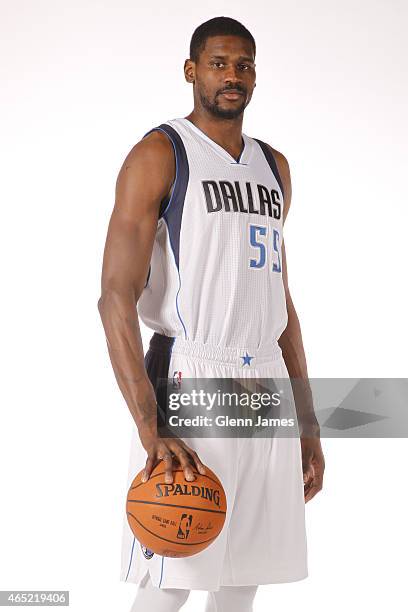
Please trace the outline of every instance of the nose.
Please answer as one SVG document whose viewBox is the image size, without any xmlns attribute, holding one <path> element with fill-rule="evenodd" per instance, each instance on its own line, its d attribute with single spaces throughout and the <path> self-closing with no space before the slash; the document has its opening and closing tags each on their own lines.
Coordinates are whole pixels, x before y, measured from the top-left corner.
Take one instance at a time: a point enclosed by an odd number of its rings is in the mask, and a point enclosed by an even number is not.
<svg viewBox="0 0 408 612">
<path fill-rule="evenodd" d="M 226 84 L 233 85 L 237 83 L 241 83 L 242 81 L 240 77 L 239 72 L 236 67 L 235 65 L 231 65 L 226 68 L 226 69 L 224 73 L 224 81 Z"/>
</svg>

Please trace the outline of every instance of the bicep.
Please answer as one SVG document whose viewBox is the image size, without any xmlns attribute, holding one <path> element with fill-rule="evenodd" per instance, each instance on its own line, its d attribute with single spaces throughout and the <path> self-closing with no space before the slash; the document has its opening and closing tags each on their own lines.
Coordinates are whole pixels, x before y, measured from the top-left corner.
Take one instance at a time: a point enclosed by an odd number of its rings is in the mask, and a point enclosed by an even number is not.
<svg viewBox="0 0 408 612">
<path fill-rule="evenodd" d="M 116 185 L 115 202 L 109 224 L 104 253 L 102 277 L 102 290 L 107 289 L 122 293 L 132 293 L 139 296 L 144 287 L 149 266 L 158 219 L 160 203 L 167 194 L 173 181 L 175 169 L 173 152 L 170 143 L 163 140 L 163 136 L 158 137 L 154 134 L 136 145 L 126 158 L 119 173 Z"/>
</svg>

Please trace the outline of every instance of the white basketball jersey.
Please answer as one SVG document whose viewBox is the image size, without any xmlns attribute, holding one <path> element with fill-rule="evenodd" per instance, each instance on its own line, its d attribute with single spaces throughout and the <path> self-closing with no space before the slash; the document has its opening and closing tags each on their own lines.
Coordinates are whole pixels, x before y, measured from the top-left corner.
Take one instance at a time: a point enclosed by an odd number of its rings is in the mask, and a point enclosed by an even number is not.
<svg viewBox="0 0 408 612">
<path fill-rule="evenodd" d="M 147 282 L 138 303 L 138 314 L 147 326 L 164 335 L 223 347 L 264 348 L 275 345 L 287 323 L 287 312 L 282 276 L 283 187 L 272 152 L 263 142 L 243 134 L 243 149 L 238 161 L 185 117 L 168 121 L 152 129 L 165 132 L 172 142 L 176 159 L 176 175 L 170 200 L 162 202 Z"/>
</svg>

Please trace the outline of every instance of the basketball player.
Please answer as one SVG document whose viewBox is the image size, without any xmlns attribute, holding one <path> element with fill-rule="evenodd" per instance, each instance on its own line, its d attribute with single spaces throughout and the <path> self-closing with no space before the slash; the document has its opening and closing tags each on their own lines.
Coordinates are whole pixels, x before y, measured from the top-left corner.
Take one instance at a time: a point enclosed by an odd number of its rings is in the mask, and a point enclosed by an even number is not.
<svg viewBox="0 0 408 612">
<path fill-rule="evenodd" d="M 208 590 L 206 612 L 250 612 L 257 585 L 301 580 L 308 576 L 304 505 L 322 488 L 324 465 L 317 420 L 309 420 L 310 428 L 299 437 L 239 438 L 159 438 L 156 429 L 156 383 L 158 378 L 308 378 L 299 322 L 289 291 L 282 228 L 290 207 L 291 187 L 288 160 L 271 146 L 242 132 L 243 116 L 255 88 L 255 39 L 241 23 L 222 16 L 203 23 L 194 32 L 184 70 L 185 80 L 193 86 L 194 109 L 187 117 L 171 119 L 148 131 L 128 154 L 118 175 L 115 204 L 108 229 L 102 276 L 102 293 L 98 303 L 115 375 L 134 421 L 128 484 L 144 466 L 146 480 L 162 458 L 168 484 L 172 482 L 174 468 L 180 463 L 187 481 L 195 480 L 192 467 L 204 474 L 206 465 L 215 471 L 225 487 L 228 505 L 224 528 L 215 541 L 202 552 L 187 558 L 162 557 L 137 543 L 124 516 L 121 580 L 140 583 L 132 611 L 176 612 L 183 606 L 191 589 Z M 145 358 L 137 314 L 154 332 Z"/>
</svg>

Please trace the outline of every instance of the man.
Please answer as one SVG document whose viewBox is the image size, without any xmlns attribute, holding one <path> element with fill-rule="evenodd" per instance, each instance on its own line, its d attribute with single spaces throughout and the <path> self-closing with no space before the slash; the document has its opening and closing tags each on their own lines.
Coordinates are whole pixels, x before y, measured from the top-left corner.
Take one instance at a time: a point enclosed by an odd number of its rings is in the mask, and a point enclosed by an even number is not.
<svg viewBox="0 0 408 612">
<path fill-rule="evenodd" d="M 135 422 L 129 469 L 129 482 L 145 464 L 145 480 L 162 458 L 168 484 L 172 482 L 172 471 L 179 461 L 187 481 L 194 480 L 193 466 L 202 474 L 207 464 L 221 479 L 227 494 L 228 508 L 225 525 L 217 539 L 203 552 L 187 558 L 161 557 L 137 543 L 124 520 L 121 579 L 140 583 L 133 610 L 178 611 L 192 589 L 208 590 L 207 612 L 224 611 L 249 612 L 258 584 L 296 581 L 308 577 L 304 506 L 322 487 L 324 464 L 317 421 L 309 413 L 308 428 L 300 437 L 188 439 L 158 437 L 156 419 L 156 383 L 159 378 L 279 378 L 296 377 L 307 382 L 307 369 L 298 318 L 289 292 L 282 228 L 290 206 L 291 186 L 287 158 L 267 144 L 242 133 L 243 115 L 255 88 L 255 41 L 247 29 L 235 20 L 219 16 L 197 27 L 190 42 L 190 57 L 183 66 L 186 80 L 193 85 L 194 109 L 187 117 L 170 120 L 149 131 L 127 156 L 118 176 L 115 204 L 109 226 L 104 256 L 101 298 L 98 302 L 115 376 Z M 145 359 L 137 315 L 155 332 Z"/>
</svg>

